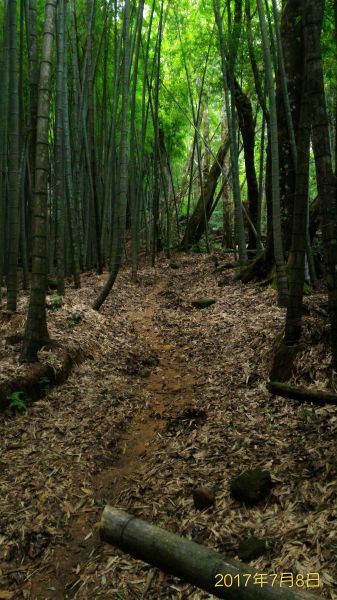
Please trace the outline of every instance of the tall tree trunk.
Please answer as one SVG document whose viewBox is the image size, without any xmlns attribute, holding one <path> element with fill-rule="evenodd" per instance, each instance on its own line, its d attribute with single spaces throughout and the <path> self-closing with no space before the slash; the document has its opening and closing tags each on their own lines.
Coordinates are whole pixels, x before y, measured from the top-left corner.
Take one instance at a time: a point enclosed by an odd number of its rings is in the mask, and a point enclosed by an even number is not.
<svg viewBox="0 0 337 600">
<path fill-rule="evenodd" d="M 94 310 L 99 310 L 112 288 L 117 277 L 122 260 L 124 235 L 126 222 L 126 215 L 128 188 L 128 184 L 129 180 L 128 175 L 129 153 L 128 130 L 128 111 L 129 91 L 130 79 L 129 81 L 130 61 L 130 0 L 125 0 L 123 24 L 123 39 L 124 43 L 123 64 L 122 101 L 121 153 L 120 170 L 119 198 L 115 213 L 114 238 L 113 242 L 111 268 L 108 280 L 93 305 Z"/>
<path fill-rule="evenodd" d="M 200 241 L 201 238 L 204 233 L 206 224 L 205 219 L 205 211 L 206 213 L 206 220 L 208 220 L 211 214 L 214 195 L 219 177 L 221 173 L 221 166 L 223 165 L 224 159 L 228 150 L 228 142 L 226 141 L 220 148 L 217 154 L 216 159 L 211 168 L 205 185 L 204 194 L 201 194 L 199 198 L 196 206 L 190 218 L 185 231 L 184 237 L 181 243 L 181 248 L 189 248 L 194 244 Z"/>
<path fill-rule="evenodd" d="M 162 41 L 163 25 L 163 18 L 164 2 L 162 1 L 160 7 L 160 12 L 158 33 L 156 61 L 156 71 L 154 91 L 154 103 L 153 115 L 154 137 L 154 150 L 153 157 L 154 177 L 153 200 L 153 220 L 152 243 L 152 266 L 156 265 L 155 264 L 156 253 L 162 249 L 162 243 L 160 235 L 159 216 L 160 190 L 160 157 L 159 134 L 159 99 L 160 77 L 160 62 Z"/>
<path fill-rule="evenodd" d="M 64 65 L 63 101 L 63 125 L 64 145 L 65 155 L 64 159 L 65 165 L 65 179 L 67 202 L 69 217 L 69 223 L 70 237 L 72 252 L 72 268 L 74 279 L 74 284 L 75 288 L 80 288 L 81 284 L 80 275 L 80 260 L 79 223 L 80 216 L 76 214 L 73 181 L 72 162 L 70 138 L 69 115 L 68 84 L 68 69 L 67 60 L 65 60 Z M 68 41 L 67 30 L 65 26 L 65 56 L 67 56 Z M 64 21 L 66 25 L 67 5 L 66 0 L 64 0 Z"/>
<path fill-rule="evenodd" d="M 87 60 L 87 95 L 88 111 L 87 156 L 89 174 L 91 182 L 91 195 L 92 207 L 93 231 L 95 242 L 95 246 L 97 266 L 97 273 L 102 274 L 101 237 L 100 208 L 98 190 L 98 181 L 96 157 L 95 134 L 95 130 L 94 91 L 94 69 L 92 52 L 93 44 L 93 32 L 95 17 L 96 0 L 87 0 L 87 50 L 86 54 Z"/>
<path fill-rule="evenodd" d="M 6 205 L 7 183 L 7 142 L 8 138 L 7 133 L 8 123 L 7 116 L 8 112 L 9 96 L 8 82 L 9 72 L 8 56 L 9 32 L 8 24 L 9 20 L 8 7 L 7 2 L 5 2 L 4 11 L 3 36 L 1 59 L 1 76 L 2 88 L 0 96 L 0 288 L 3 284 L 3 278 L 5 270 L 6 225 Z M 2 300 L 0 290 L 0 305 Z"/>
<path fill-rule="evenodd" d="M 8 176 L 8 219 L 9 229 L 8 252 L 7 287 L 7 309 L 15 312 L 17 304 L 17 272 L 19 240 L 19 196 L 20 192 L 19 185 L 19 104 L 18 81 L 18 66 L 17 33 L 16 0 L 9 0 L 8 4 L 9 16 L 9 127 L 8 131 L 9 135 Z"/>
<path fill-rule="evenodd" d="M 337 177 L 337 93 L 335 90 L 335 177 Z M 337 0 L 333 0 L 334 20 L 334 30 L 335 44 L 337 50 Z M 337 185 L 336 187 L 336 203 L 337 201 Z"/>
<path fill-rule="evenodd" d="M 228 77 L 234 79 L 234 73 L 228 73 L 224 38 L 222 24 L 222 18 L 219 0 L 214 0 L 214 12 L 219 34 L 219 42 L 225 99 L 230 145 L 231 164 L 232 172 L 233 190 L 235 210 L 235 218 L 236 240 L 239 250 L 239 259 L 242 266 L 248 261 L 246 246 L 244 225 L 241 201 L 241 196 L 239 176 L 238 157 L 236 129 L 235 125 L 236 121 L 235 110 L 233 104 L 233 89 L 231 95 L 227 85 Z M 231 60 L 230 68 L 234 69 L 234 60 Z"/>
<path fill-rule="evenodd" d="M 259 173 L 258 196 L 257 224 L 257 243 L 259 247 L 261 241 L 262 225 L 263 204 L 264 190 L 264 173 L 265 155 L 264 157 L 265 149 L 265 137 L 266 121 L 265 116 L 263 113 L 262 121 L 262 125 L 260 147 Z"/>
<path fill-rule="evenodd" d="M 309 99 L 312 109 L 312 136 L 315 159 L 317 184 L 319 197 L 319 204 L 326 262 L 328 295 L 331 331 L 332 368 L 337 371 L 337 230 L 336 197 L 336 184 L 332 164 L 332 157 L 330 144 L 329 125 L 326 103 L 322 62 L 320 38 L 325 5 L 324 0 L 303 0 L 304 35 L 306 48 L 306 60 L 308 61 Z"/>
<path fill-rule="evenodd" d="M 273 73 L 269 37 L 267 31 L 263 4 L 263 0 L 257 0 L 264 55 L 264 59 L 269 100 L 270 122 L 271 155 L 272 169 L 273 220 L 274 253 L 275 257 L 278 292 L 278 301 L 280 306 L 286 306 L 288 299 L 288 284 L 283 251 L 281 221 L 280 198 L 279 173 L 279 156 L 278 143 L 277 114 Z"/>
<path fill-rule="evenodd" d="M 37 40 L 37 11 L 36 0 L 29 0 L 29 70 L 30 102 L 30 169 L 34 178 L 35 172 L 36 138 L 37 128 L 38 89 L 39 76 L 38 67 Z"/>
<path fill-rule="evenodd" d="M 230 165 L 230 161 L 225 156 L 224 163 L 224 172 L 222 175 L 222 184 L 223 188 L 222 192 L 223 214 L 223 238 L 222 243 L 225 248 L 233 248 L 234 244 L 233 235 L 233 221 L 232 206 L 230 196 L 230 181 L 229 177 Z M 222 107 L 221 130 L 221 136 L 222 144 L 224 144 L 228 135 L 228 127 L 224 102 Z"/>
<path fill-rule="evenodd" d="M 267 214 L 267 240 L 265 249 L 244 271 L 244 275 L 243 280 L 247 281 L 254 280 L 263 280 L 269 277 L 274 264 L 274 244 L 272 220 L 272 205 L 271 150 L 270 119 L 270 114 L 267 105 L 266 96 L 262 79 L 256 59 L 254 46 L 253 35 L 251 24 L 252 19 L 250 7 L 250 0 L 245 0 L 246 23 L 248 48 L 251 66 L 253 74 L 256 94 L 266 123 L 268 141 L 266 151 L 265 186 L 265 195 Z M 262 174 L 259 175 L 261 180 Z"/>
<path fill-rule="evenodd" d="M 46 308 L 47 250 L 47 214 L 48 192 L 49 159 L 48 146 L 50 100 L 51 90 L 52 52 L 54 39 L 55 23 L 56 0 L 46 0 L 45 11 L 44 33 L 39 83 L 38 106 L 35 186 L 32 209 L 32 274 L 30 298 L 21 356 L 21 361 L 32 362 L 37 361 L 37 351 L 50 340 L 47 329 Z"/>
<path fill-rule="evenodd" d="M 130 199 L 131 219 L 132 241 L 132 278 L 135 283 L 137 280 L 139 245 L 139 227 L 140 205 L 141 194 L 137 188 L 137 179 L 136 175 L 137 169 L 136 153 L 134 149 L 137 143 L 136 134 L 136 99 L 138 75 L 138 69 L 141 40 L 144 4 L 144 0 L 141 0 L 139 5 L 137 34 L 133 75 L 133 81 L 131 101 L 130 119 L 131 123 L 130 132 L 130 156 L 131 170 L 134 175 L 131 179 L 130 184 Z M 141 180 L 140 185 L 143 185 Z"/>
<path fill-rule="evenodd" d="M 290 248 L 292 237 L 293 211 L 296 177 L 296 150 L 293 146 L 296 141 L 299 124 L 303 83 L 304 56 L 303 37 L 303 24 L 301 16 L 301 0 L 292 0 L 291 2 L 283 0 L 282 5 L 282 15 L 279 36 L 278 61 L 279 65 L 276 80 L 277 85 L 276 94 L 279 150 L 280 170 L 280 198 L 282 210 L 282 228 L 284 251 L 288 252 Z"/>
<path fill-rule="evenodd" d="M 309 182 L 310 140 L 311 118 L 311 108 L 309 103 L 308 90 L 308 80 L 306 72 L 309 66 L 306 62 L 301 107 L 300 121 L 298 132 L 298 149 L 296 173 L 295 199 L 293 213 L 292 241 L 288 264 L 289 270 L 289 301 L 287 309 L 285 332 L 285 343 L 288 345 L 293 345 L 297 343 L 300 337 L 301 331 L 302 304 L 303 292 L 307 223 Z"/>
<path fill-rule="evenodd" d="M 65 198 L 64 175 L 64 145 L 63 128 L 64 124 L 63 111 L 64 78 L 65 38 L 64 7 L 64 0 L 58 0 L 57 11 L 57 76 L 56 87 L 55 116 L 55 198 L 57 218 L 56 252 L 57 266 L 57 287 L 59 295 L 64 295 L 65 291 L 64 277 L 65 259 L 64 253 L 65 241 Z"/>
<path fill-rule="evenodd" d="M 255 120 L 253 116 L 253 111 L 251 102 L 247 94 L 244 93 L 237 80 L 235 80 L 235 102 L 237 110 L 240 129 L 243 143 L 248 194 L 249 216 L 256 230 L 257 229 L 258 213 L 258 186 L 255 165 Z M 251 228 L 249 228 L 249 248 L 252 249 L 256 248 L 257 240 L 253 233 Z"/>
<path fill-rule="evenodd" d="M 208 104 L 208 96 L 206 91 L 204 95 L 203 124 L 203 135 L 205 142 L 204 148 L 203 165 L 202 172 L 203 170 L 203 183 L 207 180 L 210 168 L 210 154 L 209 150 L 210 142 L 210 124 Z"/>
</svg>

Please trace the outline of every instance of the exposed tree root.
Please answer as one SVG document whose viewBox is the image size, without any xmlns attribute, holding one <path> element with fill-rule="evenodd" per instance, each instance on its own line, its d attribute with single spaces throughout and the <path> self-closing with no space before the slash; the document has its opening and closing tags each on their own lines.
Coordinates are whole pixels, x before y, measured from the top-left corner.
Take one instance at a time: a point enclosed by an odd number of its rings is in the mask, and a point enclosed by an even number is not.
<svg viewBox="0 0 337 600">
<path fill-rule="evenodd" d="M 267 385 L 268 390 L 273 394 L 286 398 L 297 400 L 302 403 L 306 403 L 310 402 L 317 405 L 323 406 L 327 404 L 337 405 L 337 396 L 336 394 L 324 391 L 319 391 L 308 389 L 301 387 L 297 387 L 287 384 L 275 381 L 270 381 Z"/>
</svg>

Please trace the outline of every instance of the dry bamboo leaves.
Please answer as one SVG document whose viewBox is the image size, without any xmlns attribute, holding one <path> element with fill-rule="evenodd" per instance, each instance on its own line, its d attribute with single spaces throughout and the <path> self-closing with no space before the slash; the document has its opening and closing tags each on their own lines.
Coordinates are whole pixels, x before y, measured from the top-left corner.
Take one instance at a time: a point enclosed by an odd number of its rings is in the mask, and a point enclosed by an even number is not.
<svg viewBox="0 0 337 600">
<path fill-rule="evenodd" d="M 61 308 L 49 315 L 51 335 L 59 340 L 70 339 L 84 346 L 91 359 L 74 370 L 67 382 L 30 408 L 28 413 L 9 419 L 2 416 L 0 422 L 2 444 L 0 494 L 1 501 L 0 564 L 3 592 L 17 591 L 24 598 L 53 598 L 66 593 L 77 599 L 97 598 L 202 599 L 210 596 L 99 543 L 95 524 L 106 501 L 235 557 L 242 540 L 252 538 L 273 540 L 266 553 L 252 562 L 256 572 L 320 572 L 325 597 L 337 599 L 335 576 L 337 533 L 337 465 L 335 454 L 337 411 L 335 407 L 310 408 L 285 400 L 271 400 L 265 386 L 270 366 L 270 354 L 276 335 L 282 330 L 283 312 L 275 306 L 275 292 L 232 281 L 221 290 L 206 257 L 181 255 L 178 270 L 170 269 L 166 260 L 153 269 L 143 267 L 140 287 L 132 285 L 125 270 L 101 314 L 89 309 L 99 283 L 95 274 L 84 278 L 83 290 L 70 290 Z M 324 316 L 313 310 L 305 320 L 305 347 L 297 359 L 293 384 L 326 387 L 329 358 L 324 336 Z M 270 496 L 257 506 L 247 507 L 229 497 L 230 480 L 251 467 L 271 471 L 273 486 Z M 215 491 L 215 505 L 203 512 L 193 507 L 193 489 L 204 485 Z M 190 306 L 193 299 L 207 295 L 217 299 L 209 311 L 197 311 Z M 149 367 L 150 375 L 144 378 L 138 370 L 139 358 L 155 355 L 159 361 Z M 2 332 L 16 334 L 21 325 L 1 322 Z M 82 315 L 76 326 L 68 322 L 72 314 Z M 19 368 L 10 358 L 9 374 Z M 19 313 L 23 317 L 25 300 L 22 296 Z M 25 568 L 4 576 L 16 566 Z"/>
</svg>

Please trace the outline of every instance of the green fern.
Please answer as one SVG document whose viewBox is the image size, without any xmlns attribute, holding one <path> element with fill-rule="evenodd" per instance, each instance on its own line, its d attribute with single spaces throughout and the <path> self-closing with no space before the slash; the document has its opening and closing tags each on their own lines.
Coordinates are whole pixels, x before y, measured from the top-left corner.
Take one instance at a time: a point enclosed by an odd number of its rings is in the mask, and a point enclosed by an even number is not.
<svg viewBox="0 0 337 600">
<path fill-rule="evenodd" d="M 14 391 L 16 392 L 12 392 L 12 394 L 7 398 L 11 401 L 10 402 L 9 408 L 12 410 L 25 411 L 27 410 L 27 402 L 20 397 L 24 393 L 21 391 Z"/>
</svg>

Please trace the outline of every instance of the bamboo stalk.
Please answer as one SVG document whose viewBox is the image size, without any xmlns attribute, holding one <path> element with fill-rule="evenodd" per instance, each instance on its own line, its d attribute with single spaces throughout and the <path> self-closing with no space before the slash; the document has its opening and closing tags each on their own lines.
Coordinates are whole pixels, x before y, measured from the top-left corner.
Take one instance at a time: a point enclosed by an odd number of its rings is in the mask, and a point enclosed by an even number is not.
<svg viewBox="0 0 337 600">
<path fill-rule="evenodd" d="M 262 587 L 254 583 L 254 576 L 256 572 L 250 567 L 242 563 L 225 557 L 206 547 L 167 531 L 144 521 L 119 509 L 107 506 L 102 513 L 100 535 L 102 540 L 127 552 L 133 556 L 174 575 L 197 587 L 210 593 L 219 598 L 225 598 L 229 600 L 320 600 L 320 596 L 308 592 L 304 592 L 297 588 L 280 587 L 279 582 L 273 586 L 270 581 Z M 222 576 L 226 576 L 226 582 L 234 581 L 229 587 L 219 585 Z"/>
</svg>

